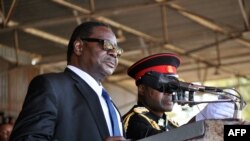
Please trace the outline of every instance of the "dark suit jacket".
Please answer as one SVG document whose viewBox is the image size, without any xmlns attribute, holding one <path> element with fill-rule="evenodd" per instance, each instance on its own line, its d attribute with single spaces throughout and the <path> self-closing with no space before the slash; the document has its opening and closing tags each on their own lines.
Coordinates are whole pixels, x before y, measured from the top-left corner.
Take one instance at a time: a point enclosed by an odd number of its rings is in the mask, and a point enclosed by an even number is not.
<svg viewBox="0 0 250 141">
<path fill-rule="evenodd" d="M 108 129 L 98 96 L 96 94 L 82 79 L 69 69 L 65 69 L 65 71 L 61 73 L 55 73 L 40 75 L 34 78 L 29 85 L 28 92 L 24 102 L 22 110 L 16 122 L 11 136 L 10 141 L 29 140 L 43 141 L 47 140 L 60 141 L 102 141 L 105 137 L 110 136 Z"/>
</svg>

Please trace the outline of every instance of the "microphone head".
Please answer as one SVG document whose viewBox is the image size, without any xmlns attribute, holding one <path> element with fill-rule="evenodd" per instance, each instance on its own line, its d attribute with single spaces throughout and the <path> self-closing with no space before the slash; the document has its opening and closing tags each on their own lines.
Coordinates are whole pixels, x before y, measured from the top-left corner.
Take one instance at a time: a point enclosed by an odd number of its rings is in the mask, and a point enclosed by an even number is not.
<svg viewBox="0 0 250 141">
<path fill-rule="evenodd" d="M 151 87 L 152 88 L 157 90 L 161 92 L 171 93 L 176 92 L 176 91 L 178 88 L 178 79 L 176 77 L 168 75 L 169 74 L 164 74 L 152 71 L 148 72 L 138 81 L 138 83 L 142 83 Z"/>
</svg>

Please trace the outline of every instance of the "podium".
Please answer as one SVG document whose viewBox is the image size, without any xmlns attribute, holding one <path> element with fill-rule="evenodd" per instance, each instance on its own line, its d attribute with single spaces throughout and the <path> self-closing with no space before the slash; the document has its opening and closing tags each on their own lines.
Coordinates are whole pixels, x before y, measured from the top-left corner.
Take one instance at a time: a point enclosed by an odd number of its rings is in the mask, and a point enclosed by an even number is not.
<svg viewBox="0 0 250 141">
<path fill-rule="evenodd" d="M 243 123 L 236 119 L 225 119 L 221 120 L 215 119 L 211 119 L 207 120 L 199 121 L 183 125 L 183 126 L 161 133 L 142 139 L 138 140 L 141 141 L 223 141 L 224 139 L 224 125 L 230 125 L 241 124 Z"/>
</svg>

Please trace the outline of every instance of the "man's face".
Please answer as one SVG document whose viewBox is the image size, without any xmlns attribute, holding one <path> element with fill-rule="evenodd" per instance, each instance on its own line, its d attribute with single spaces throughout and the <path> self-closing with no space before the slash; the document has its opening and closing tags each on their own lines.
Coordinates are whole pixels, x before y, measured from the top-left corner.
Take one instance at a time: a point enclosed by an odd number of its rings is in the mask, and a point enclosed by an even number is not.
<svg viewBox="0 0 250 141">
<path fill-rule="evenodd" d="M 102 79 L 108 75 L 111 75 L 115 70 L 118 64 L 118 60 L 117 53 L 113 50 L 104 50 L 103 45 L 102 43 L 98 42 L 94 42 L 84 41 L 83 39 L 83 51 L 81 57 L 80 55 L 81 62 L 80 67 L 84 66 L 83 69 L 85 71 L 97 79 Z M 117 44 L 116 38 L 113 32 L 109 28 L 102 26 L 98 26 L 100 27 L 95 27 L 92 34 L 88 38 L 107 40 L 111 43 L 115 45 Z"/>
<path fill-rule="evenodd" d="M 160 113 L 172 111 L 173 108 L 172 93 L 167 93 L 161 92 L 152 88 L 148 86 L 145 86 L 144 90 L 145 101 L 149 107 L 149 108 L 155 112 L 160 112 Z"/>
</svg>

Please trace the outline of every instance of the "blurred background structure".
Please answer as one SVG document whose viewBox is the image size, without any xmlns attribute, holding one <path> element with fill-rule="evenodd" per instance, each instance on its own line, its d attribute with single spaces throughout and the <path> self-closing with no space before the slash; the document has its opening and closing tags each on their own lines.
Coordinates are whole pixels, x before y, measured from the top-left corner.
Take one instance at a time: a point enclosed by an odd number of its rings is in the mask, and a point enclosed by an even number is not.
<svg viewBox="0 0 250 141">
<path fill-rule="evenodd" d="M 26 94 L 28 84 L 33 77 L 42 73 L 63 71 L 66 65 L 66 53 L 68 40 L 74 28 L 83 21 L 95 20 L 107 23 L 111 26 L 116 33 L 119 43 L 125 52 L 120 59 L 118 68 L 113 76 L 109 77 L 104 83 L 107 87 L 117 105 L 122 113 L 126 112 L 136 101 L 136 90 L 134 82 L 126 73 L 128 67 L 137 60 L 154 53 L 167 52 L 172 52 L 180 55 L 183 60 L 178 72 L 181 78 L 188 82 L 200 82 L 201 84 L 219 87 L 223 86 L 231 88 L 236 88 L 242 95 L 245 101 L 249 103 L 250 99 L 250 0 L 1 0 L 0 5 L 0 111 L 12 115 L 17 116 L 22 106 L 23 99 Z M 250 120 L 250 107 L 247 105 L 244 110 L 244 118 Z M 189 114 L 191 112 L 182 108 L 181 110 Z"/>
</svg>

